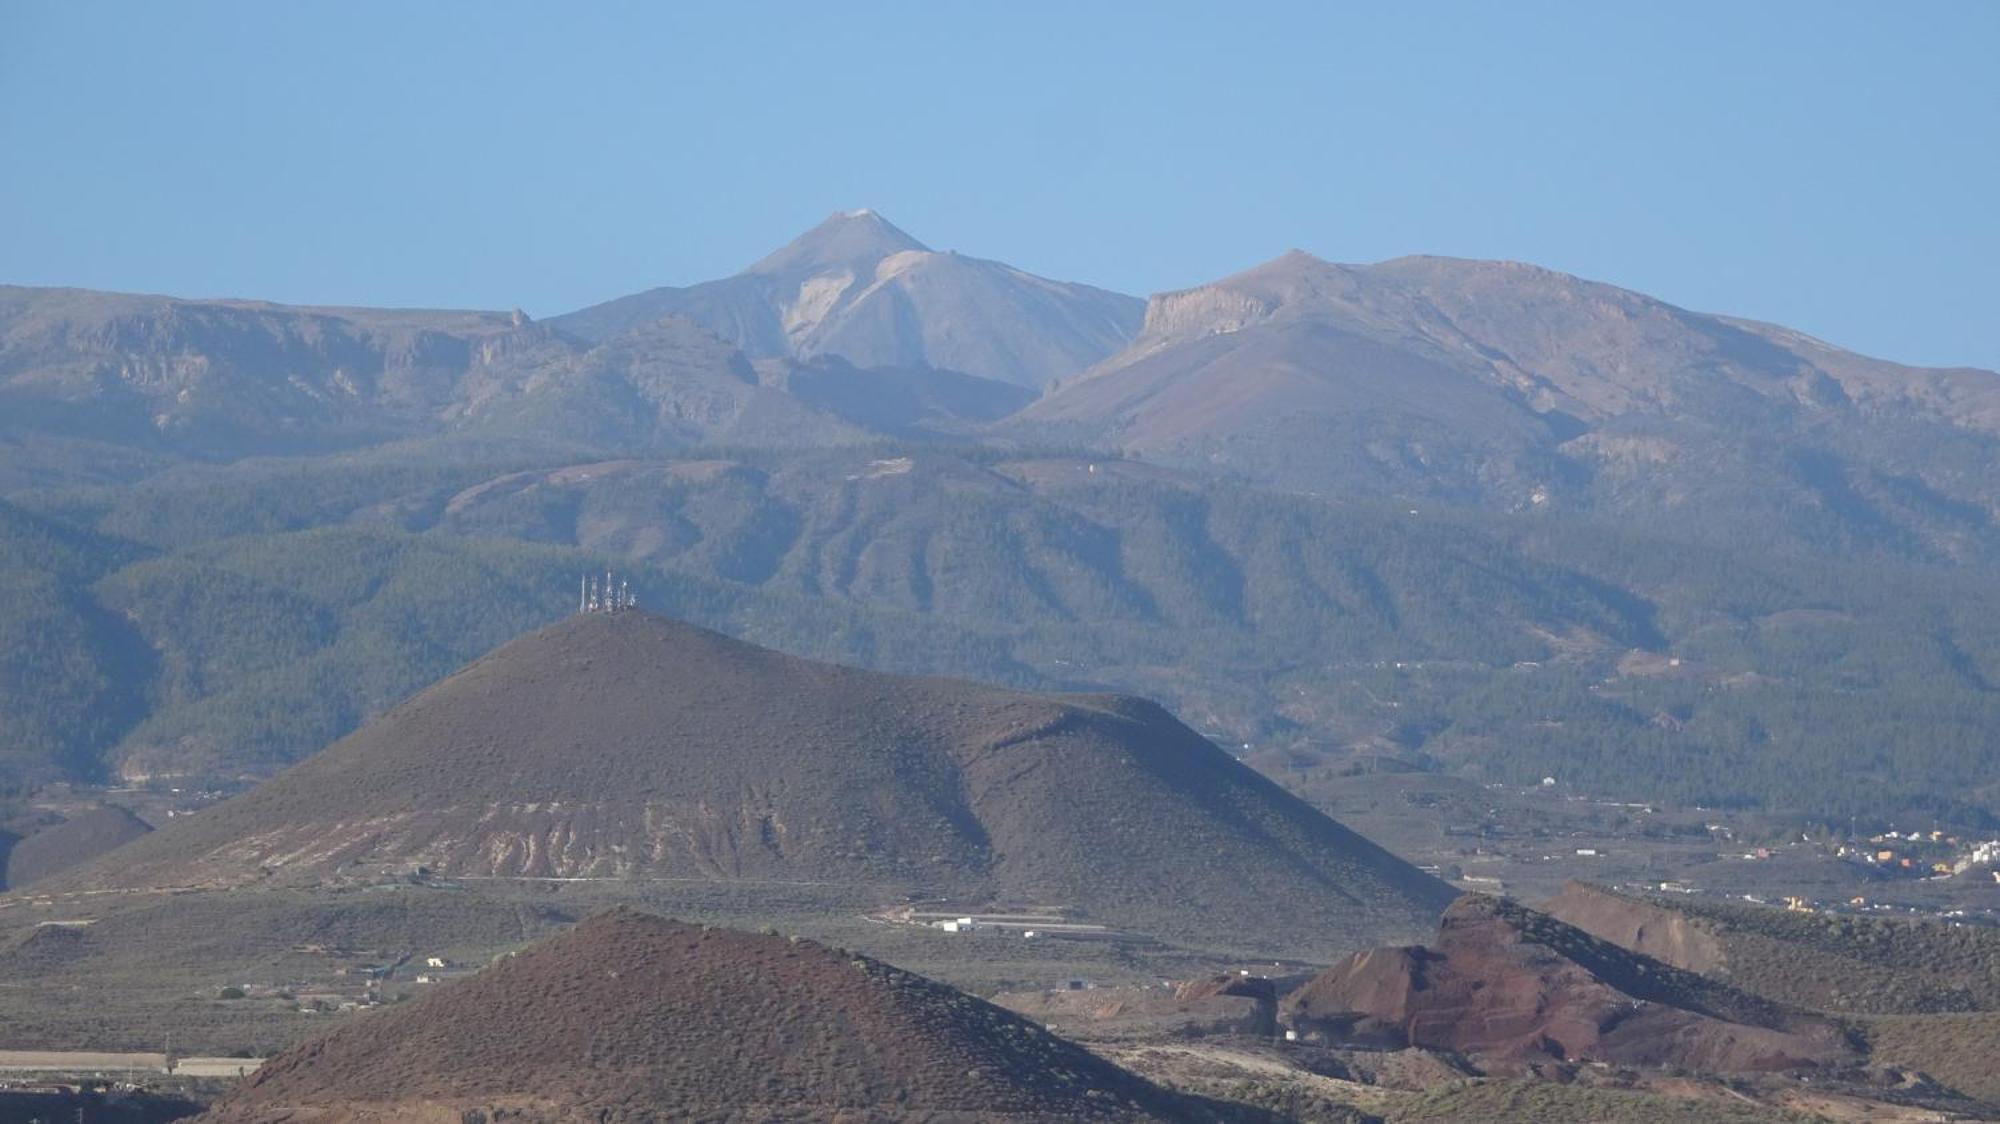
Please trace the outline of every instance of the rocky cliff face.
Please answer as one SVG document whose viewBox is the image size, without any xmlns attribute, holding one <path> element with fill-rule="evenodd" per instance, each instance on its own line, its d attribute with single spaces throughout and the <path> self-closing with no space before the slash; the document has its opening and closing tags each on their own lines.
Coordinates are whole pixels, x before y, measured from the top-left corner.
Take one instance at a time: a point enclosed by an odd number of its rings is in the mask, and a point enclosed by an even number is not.
<svg viewBox="0 0 2000 1124">
<path fill-rule="evenodd" d="M 1674 910 L 1577 882 L 1570 882 L 1559 895 L 1542 906 L 1543 911 L 1558 920 L 1620 946 L 1678 968 L 1707 975 L 1726 974 L 1729 961 L 1725 944 L 1715 933 L 1699 925 L 1694 918 Z"/>
</svg>

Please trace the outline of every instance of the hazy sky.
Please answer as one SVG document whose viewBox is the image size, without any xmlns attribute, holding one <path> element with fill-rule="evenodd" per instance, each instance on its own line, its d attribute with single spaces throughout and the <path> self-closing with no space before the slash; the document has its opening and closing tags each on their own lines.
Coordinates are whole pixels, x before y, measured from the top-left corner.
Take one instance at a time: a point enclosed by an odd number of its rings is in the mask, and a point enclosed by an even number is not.
<svg viewBox="0 0 2000 1124">
<path fill-rule="evenodd" d="M 1521 259 L 1633 287 L 1685 305 L 1783 322 L 1860 350 L 1913 362 L 2000 364 L 2000 3 L 1528 3 L 881 4 L 95 3 L 0 1 L 0 281 L 310 302 L 515 307 L 546 315 L 642 288 L 727 275 L 837 209 L 872 206 L 929 244 L 1137 293 L 1201 283 L 1298 246 L 1333 260 L 1372 260 L 1415 252 Z"/>
</svg>

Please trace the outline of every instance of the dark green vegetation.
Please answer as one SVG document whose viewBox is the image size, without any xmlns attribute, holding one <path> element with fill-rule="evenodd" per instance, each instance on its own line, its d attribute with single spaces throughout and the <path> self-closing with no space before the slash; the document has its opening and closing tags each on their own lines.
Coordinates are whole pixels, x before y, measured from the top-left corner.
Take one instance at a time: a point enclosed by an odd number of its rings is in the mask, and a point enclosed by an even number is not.
<svg viewBox="0 0 2000 1124">
<path fill-rule="evenodd" d="M 150 661 L 143 647 L 90 592 L 90 583 L 142 552 L 134 547 L 35 516 L 0 501 L 0 778 L 13 779 L 94 772 L 101 752 L 143 712 L 142 687 Z"/>
<path fill-rule="evenodd" d="M 1276 772 L 1342 769 L 1358 753 L 1523 784 L 1550 774 L 1589 792 L 1879 818 L 1926 814 L 1984 822 L 1993 815 L 2000 772 L 1986 732 L 2000 726 L 2000 635 L 1993 588 L 1976 574 L 1853 565 L 1666 540 L 1553 518 L 1434 513 L 1248 491 L 1128 462 L 1067 454 L 1007 456 L 917 445 L 815 453 L 718 452 L 683 460 L 592 462 L 546 450 L 391 450 L 339 458 L 180 468 L 133 486 L 37 493 L 3 525 L 19 609 L 0 620 L 35 637 L 6 649 L 19 666 L 6 682 L 13 784 L 59 775 L 262 772 L 310 752 L 467 660 L 572 608 L 577 574 L 615 561 L 651 607 L 804 655 L 1041 687 L 1127 690 L 1152 696 L 1226 743 L 1248 742 Z"/>
<path fill-rule="evenodd" d="M 1347 268 L 1296 255 L 1213 285 L 1156 298 L 1140 327 L 1131 300 L 926 250 L 876 215 L 842 215 L 731 280 L 637 295 L 546 324 L 496 312 L 295 308 L 56 290 L 0 289 L 0 791 L 22 791 L 56 777 L 259 777 L 316 749 L 463 662 L 567 610 L 576 573 L 616 562 L 654 608 L 800 654 L 1021 685 L 1144 693 L 1278 775 L 1311 780 L 1373 759 L 1515 784 L 1553 775 L 1578 791 L 1836 817 L 2000 824 L 2000 626 L 1996 379 L 1989 371 L 1919 370 L 1853 355 L 1782 329 L 1696 313 L 1533 267 L 1424 258 Z"/>
<path fill-rule="evenodd" d="M 78 1091 L 50 1091 L 0 1090 L 0 1121 L 65 1121 L 84 1120 L 106 1124 L 160 1124 L 193 1116 L 201 1111 L 201 1104 L 185 1097 L 142 1091 L 113 1091 L 93 1089 Z"/>
</svg>

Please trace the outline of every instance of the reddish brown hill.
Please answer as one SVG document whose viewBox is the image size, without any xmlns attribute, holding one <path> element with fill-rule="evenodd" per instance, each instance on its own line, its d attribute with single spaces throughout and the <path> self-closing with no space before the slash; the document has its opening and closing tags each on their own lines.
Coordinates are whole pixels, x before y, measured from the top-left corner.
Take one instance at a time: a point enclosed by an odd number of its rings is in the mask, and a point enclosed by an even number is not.
<svg viewBox="0 0 2000 1124">
<path fill-rule="evenodd" d="M 1043 697 L 955 681 L 892 676 L 794 658 L 647 614 L 577 616 L 508 645 L 251 793 L 176 823 L 67 881 L 76 888 L 304 882 L 425 867 L 447 875 L 807 880 L 948 893 L 955 898 L 1073 906 L 1114 925 L 1243 945 L 1331 953 L 1430 928 L 1450 890 L 1292 797 L 1146 701 L 1116 697 Z"/>
<path fill-rule="evenodd" d="M 527 1122 L 622 1122 L 683 1120 L 1010 1121 L 1207 1119 L 1207 1111 L 983 1001 L 872 960 L 802 941 L 694 926 L 627 911 L 599 915 L 472 978 L 406 1005 L 365 1016 L 274 1058 L 202 1119 L 224 1124 L 497 1119 Z"/>
<path fill-rule="evenodd" d="M 81 814 L 28 836 L 4 854 L 4 879 L 0 879 L 0 888 L 17 889 L 89 861 L 125 843 L 150 833 L 154 829 L 126 809 L 114 806 L 104 806 Z"/>
<path fill-rule="evenodd" d="M 1504 1063 L 1565 1059 L 1726 1072 L 1792 1069 L 1854 1060 L 1858 1056 L 1838 1023 L 1799 1013 L 1631 952 L 1508 901 L 1468 895 L 1447 910 L 1437 941 L 1431 947 L 1388 947 L 1364 952 L 1329 970 L 1284 1000 L 1284 1015 L 1293 1026 L 1331 1040 L 1418 1046 L 1459 1051 Z"/>
</svg>

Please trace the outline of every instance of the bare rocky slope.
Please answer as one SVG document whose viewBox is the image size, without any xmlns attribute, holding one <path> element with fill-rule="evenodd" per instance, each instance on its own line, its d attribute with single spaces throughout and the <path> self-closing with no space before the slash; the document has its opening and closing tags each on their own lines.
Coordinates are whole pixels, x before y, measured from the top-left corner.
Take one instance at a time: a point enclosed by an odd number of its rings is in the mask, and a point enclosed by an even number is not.
<svg viewBox="0 0 2000 1124">
<path fill-rule="evenodd" d="M 510 644 L 250 793 L 175 823 L 98 863 L 57 880 L 72 888 L 309 883 L 427 869 L 440 875 L 820 881 L 878 888 L 885 898 L 919 890 L 974 901 L 1072 906 L 1092 919 L 1166 936 L 1325 954 L 1427 929 L 1451 891 L 1309 807 L 1143 700 L 1110 696 L 1044 697 L 948 680 L 897 677 L 795 658 L 638 612 L 572 617 Z"/>
<path fill-rule="evenodd" d="M 1495 1065 L 1568 1060 L 1720 1072 L 1795 1069 L 1854 1062 L 1860 1057 L 1845 1028 L 1834 1021 L 1804 1014 L 1637 954 L 1504 899 L 1469 894 L 1447 909 L 1433 945 L 1379 948 L 1353 955 L 1284 999 L 1283 1018 L 1295 1028 L 1329 1041 L 1461 1051 Z"/>
<path fill-rule="evenodd" d="M 1778 326 L 1692 312 L 1640 294 L 1519 263 L 1414 257 L 1367 265 L 1336 265 L 1297 251 L 1211 285 L 1154 296 L 1133 345 L 1026 409 L 1010 430 L 1105 445 L 1299 488 L 1398 494 L 1501 509 L 1666 511 L 1692 517 L 1721 502 L 1819 537 L 1908 535 L 1941 557 L 1990 548 L 2000 480 L 1990 467 L 2000 424 L 2000 374 L 1973 369 L 1920 369 L 1859 356 Z"/>
<path fill-rule="evenodd" d="M 937 368 L 1035 388 L 1083 369 L 1121 348 L 1139 327 L 1143 301 L 1093 287 L 1044 279 L 1000 263 L 931 250 L 871 210 L 840 213 L 733 277 L 682 288 L 659 288 L 613 300 L 555 318 L 558 327 L 587 339 L 604 339 L 665 315 L 686 316 L 755 357 L 838 356 L 862 367 Z"/>
<path fill-rule="evenodd" d="M 0 287 L 0 442 L 12 472 L 24 478 L 81 471 L 77 462 L 106 461 L 128 473 L 148 471 L 146 456 L 227 459 L 270 454 L 321 454 L 393 441 L 444 436 L 531 437 L 575 447 L 674 448 L 703 443 L 808 446 L 858 440 L 879 432 L 910 433 L 936 420 L 988 421 L 1020 405 L 1018 389 L 963 374 L 922 382 L 891 372 L 875 377 L 843 364 L 753 363 L 740 349 L 686 318 L 654 316 L 588 342 L 516 313 L 294 307 L 247 301 L 182 299 L 76 290 Z"/>
<path fill-rule="evenodd" d="M 679 1120 L 948 1122 L 1202 1120 L 1219 1118 L 1203 1103 L 1167 1092 L 995 1006 L 872 960 L 803 941 L 690 925 L 623 910 L 596 916 L 471 978 L 399 1007 L 362 1017 L 275 1057 L 201 1119 L 219 1124 L 331 1124 L 486 1120 L 610 1124 Z"/>
</svg>

